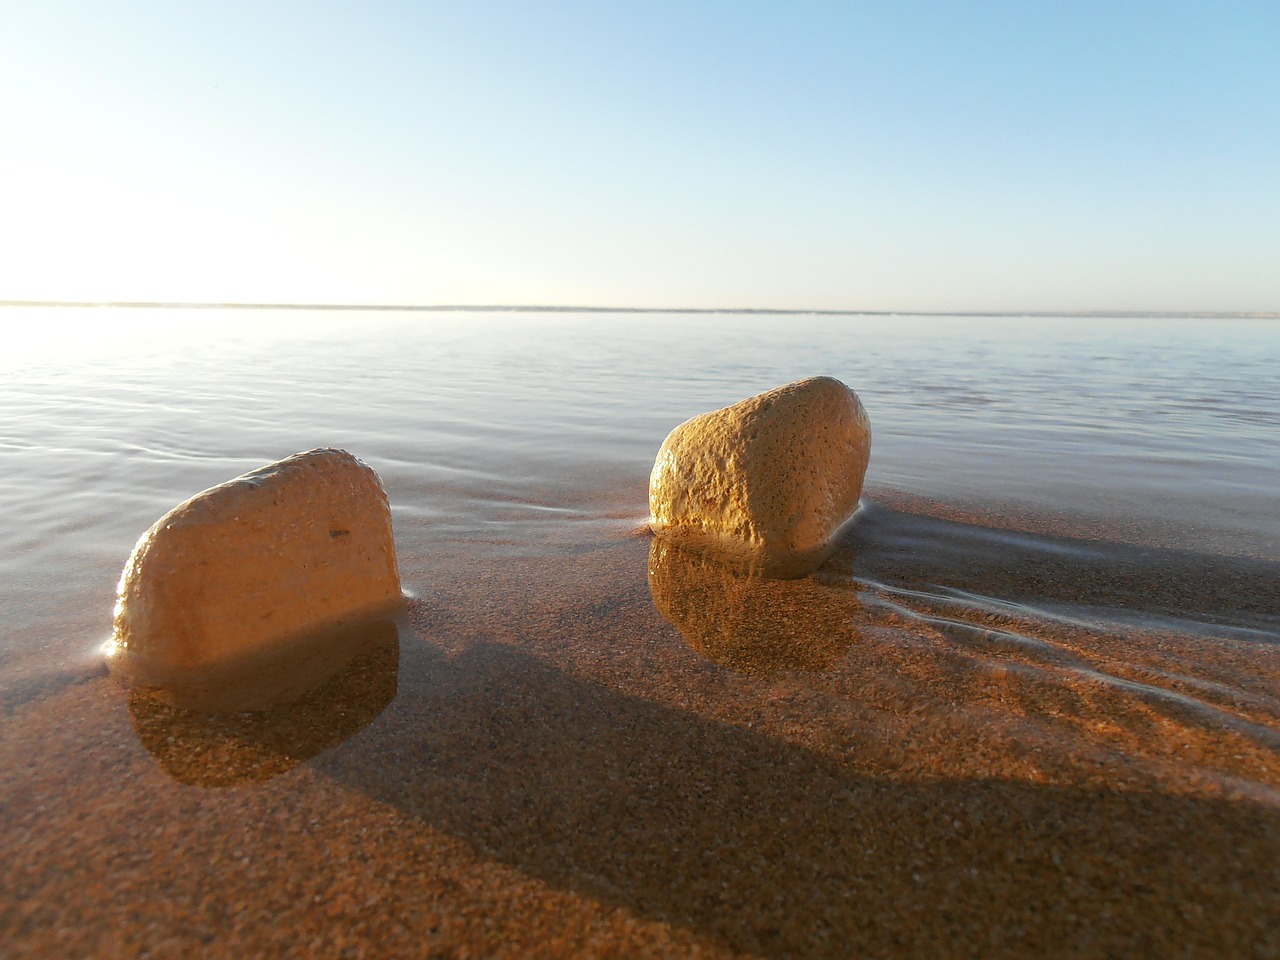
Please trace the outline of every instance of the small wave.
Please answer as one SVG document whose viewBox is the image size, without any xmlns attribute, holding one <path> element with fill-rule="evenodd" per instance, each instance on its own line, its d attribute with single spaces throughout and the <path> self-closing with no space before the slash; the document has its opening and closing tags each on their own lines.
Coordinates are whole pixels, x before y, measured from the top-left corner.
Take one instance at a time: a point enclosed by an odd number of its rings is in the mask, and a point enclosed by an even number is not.
<svg viewBox="0 0 1280 960">
<path fill-rule="evenodd" d="M 31 664 L 21 664 L 15 667 L 6 666 L 4 681 L 0 685 L 0 715 L 6 715 L 35 702 L 108 675 L 106 665 L 99 657 L 84 662 L 59 665 Z"/>
<path fill-rule="evenodd" d="M 995 626 L 990 622 L 1001 617 L 992 607 L 919 591 L 899 590 L 864 580 L 860 600 L 868 610 L 886 612 L 926 628 L 954 652 L 984 667 L 995 666 L 1020 673 L 1032 683 L 1065 686 L 1099 684 L 1135 697 L 1176 723 L 1230 730 L 1270 749 L 1280 749 L 1280 699 L 1252 694 L 1226 681 L 1209 681 L 1169 669 L 1156 669 L 1137 663 L 1108 663 L 1104 657 L 1093 658 L 1080 654 L 1091 638 L 1076 633 L 1074 650 L 1054 640 L 1028 619 Z M 1078 628 L 1080 622 L 1073 619 L 1070 626 Z"/>
</svg>

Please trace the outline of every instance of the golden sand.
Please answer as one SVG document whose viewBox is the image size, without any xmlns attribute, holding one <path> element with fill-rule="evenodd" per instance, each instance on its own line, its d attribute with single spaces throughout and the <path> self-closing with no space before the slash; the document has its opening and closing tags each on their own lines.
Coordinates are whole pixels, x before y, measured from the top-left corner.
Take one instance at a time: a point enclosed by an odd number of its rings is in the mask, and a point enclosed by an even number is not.
<svg viewBox="0 0 1280 960">
<path fill-rule="evenodd" d="M 881 511 L 819 573 L 799 581 L 742 584 L 688 558 L 659 555 L 639 536 L 543 557 L 484 557 L 462 547 L 404 563 L 423 587 L 407 629 L 290 713 L 210 720 L 137 700 L 96 669 L 11 704 L 0 746 L 0 953 L 7 957 L 717 957 L 1280 956 L 1280 646 L 1039 617 L 1027 604 L 1041 578 L 1081 597 L 1121 592 L 1105 567 L 1091 588 L 1088 555 L 1040 563 L 999 551 L 951 574 L 962 591 L 982 576 L 986 595 L 1011 598 L 1009 609 L 977 608 L 937 587 L 938 571 L 894 533 L 901 516 Z M 1211 573 L 1198 595 L 1193 561 L 1170 555 L 1126 584 L 1154 596 L 1180 583 L 1183 611 L 1241 608 L 1275 602 L 1276 581 Z"/>
</svg>

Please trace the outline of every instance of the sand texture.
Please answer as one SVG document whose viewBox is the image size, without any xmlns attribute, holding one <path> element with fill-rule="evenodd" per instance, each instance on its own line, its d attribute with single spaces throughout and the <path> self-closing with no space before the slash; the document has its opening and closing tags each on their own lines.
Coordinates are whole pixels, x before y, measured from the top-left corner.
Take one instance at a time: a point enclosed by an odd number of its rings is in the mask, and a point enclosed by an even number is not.
<svg viewBox="0 0 1280 960">
<path fill-rule="evenodd" d="M 876 507 L 819 572 L 802 580 L 743 583 L 637 535 L 536 556 L 482 554 L 462 546 L 404 560 L 407 582 L 421 584 L 407 623 L 294 711 L 213 720 L 137 699 L 92 664 L 6 700 L 0 751 L 0 942 L 5 958 L 52 957 L 1173 957 L 1280 957 L 1280 646 L 1236 640 L 1277 610 L 1277 579 L 1270 568 L 1217 566 L 1172 551 L 1108 569 L 1079 541 L 1029 553 L 1005 539 L 959 568 L 944 550 L 961 525 Z M 1147 597 L 1170 615 L 1206 623 L 1204 635 L 1043 615 L 1048 606 L 1091 599 L 1120 616 L 1126 598 Z M 965 599 L 979 585 L 1006 608 Z M 933 558 L 912 546 L 927 534 L 940 546 Z"/>
</svg>

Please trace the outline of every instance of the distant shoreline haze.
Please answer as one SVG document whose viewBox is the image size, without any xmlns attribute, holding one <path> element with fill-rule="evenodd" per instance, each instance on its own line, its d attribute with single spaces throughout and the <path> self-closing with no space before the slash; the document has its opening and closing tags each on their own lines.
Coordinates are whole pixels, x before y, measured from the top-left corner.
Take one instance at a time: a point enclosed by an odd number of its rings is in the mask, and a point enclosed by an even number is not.
<svg viewBox="0 0 1280 960">
<path fill-rule="evenodd" d="M 1280 319 L 1280 311 L 1193 311 L 1095 310 L 916 310 L 906 309 L 884 310 L 849 309 L 754 308 L 719 307 L 715 308 L 600 306 L 507 305 L 328 304 L 208 302 L 0 300 L 0 307 L 20 307 L 170 309 L 303 310 L 348 311 L 588 313 L 685 314 L 756 314 L 855 316 L 892 316 L 897 315 L 954 317 L 1074 317 L 1240 319 Z"/>
</svg>

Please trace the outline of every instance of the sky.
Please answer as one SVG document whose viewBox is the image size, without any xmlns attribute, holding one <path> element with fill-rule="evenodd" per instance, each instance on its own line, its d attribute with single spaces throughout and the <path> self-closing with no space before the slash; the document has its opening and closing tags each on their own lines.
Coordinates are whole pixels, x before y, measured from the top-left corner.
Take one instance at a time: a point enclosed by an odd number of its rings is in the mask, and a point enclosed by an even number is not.
<svg viewBox="0 0 1280 960">
<path fill-rule="evenodd" d="M 1075 310 L 1280 311 L 1280 3 L 1273 1 L 832 2 L 505 0 L 310 0 L 306 2 L 5 0 L 0 12 L 0 299 L 915 310 Z"/>
</svg>

